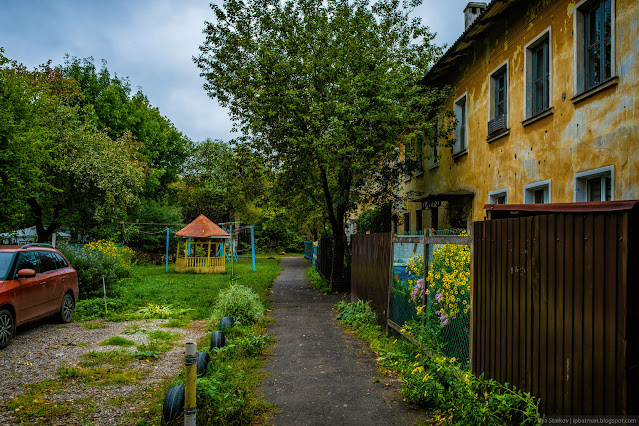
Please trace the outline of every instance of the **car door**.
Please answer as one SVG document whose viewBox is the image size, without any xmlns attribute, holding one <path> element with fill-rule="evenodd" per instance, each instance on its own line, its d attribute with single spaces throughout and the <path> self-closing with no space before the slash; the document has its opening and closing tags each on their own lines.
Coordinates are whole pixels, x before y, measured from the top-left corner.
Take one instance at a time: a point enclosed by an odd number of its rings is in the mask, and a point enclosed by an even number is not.
<svg viewBox="0 0 639 426">
<path fill-rule="evenodd" d="M 60 307 L 64 288 L 64 283 L 66 276 L 64 269 L 60 268 L 54 253 L 49 251 L 38 251 L 40 263 L 40 270 L 42 282 L 42 286 L 46 299 L 46 311 L 51 312 L 57 311 Z"/>
<path fill-rule="evenodd" d="M 46 309 L 47 301 L 47 297 L 44 288 L 45 283 L 39 273 L 39 257 L 35 251 L 18 252 L 18 257 L 14 274 L 14 278 L 18 284 L 15 289 L 15 294 L 16 322 L 21 323 L 41 316 Z M 32 269 L 36 272 L 36 276 L 20 278 L 17 272 L 23 269 Z"/>
</svg>

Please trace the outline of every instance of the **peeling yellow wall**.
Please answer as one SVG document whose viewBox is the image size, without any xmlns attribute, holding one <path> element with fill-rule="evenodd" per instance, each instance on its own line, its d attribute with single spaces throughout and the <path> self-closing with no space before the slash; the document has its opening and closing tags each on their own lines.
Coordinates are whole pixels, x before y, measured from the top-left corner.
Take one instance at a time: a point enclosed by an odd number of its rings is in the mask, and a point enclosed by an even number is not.
<svg viewBox="0 0 639 426">
<path fill-rule="evenodd" d="M 639 2 L 635 0 L 615 0 L 615 42 L 613 75 L 617 76 L 616 84 L 577 103 L 571 99 L 577 95 L 575 86 L 574 1 L 560 0 L 542 0 L 528 3 L 526 12 L 516 14 L 519 19 L 503 23 L 500 33 L 494 33 L 476 45 L 473 62 L 459 64 L 459 78 L 451 83 L 455 88 L 454 99 L 467 91 L 468 154 L 453 159 L 448 148 L 441 148 L 443 155 L 438 168 L 423 175 L 406 183 L 405 189 L 419 190 L 425 195 L 461 189 L 473 191 L 472 220 L 481 220 L 485 217 L 484 205 L 489 202 L 489 192 L 508 188 L 508 203 L 524 203 L 524 185 L 551 179 L 551 202 L 574 202 L 575 173 L 614 165 L 614 200 L 639 199 Z M 551 82 L 550 103 L 554 113 L 525 126 L 521 123 L 525 118 L 525 45 L 551 27 Z M 489 114 L 489 74 L 507 59 L 509 65 L 508 78 L 508 120 L 509 134 L 489 143 L 487 139 L 487 125 Z M 411 212 L 411 230 L 415 229 L 415 211 L 421 208 L 418 203 L 410 203 L 405 208 Z M 429 213 L 424 216 L 424 228 L 429 226 Z"/>
</svg>

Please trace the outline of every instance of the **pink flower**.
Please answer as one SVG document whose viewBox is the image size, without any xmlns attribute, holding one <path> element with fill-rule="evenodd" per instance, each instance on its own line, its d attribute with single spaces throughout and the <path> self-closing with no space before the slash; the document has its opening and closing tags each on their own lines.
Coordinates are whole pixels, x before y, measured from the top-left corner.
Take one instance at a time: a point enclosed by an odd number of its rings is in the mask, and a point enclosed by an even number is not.
<svg viewBox="0 0 639 426">
<path fill-rule="evenodd" d="M 441 292 L 438 292 L 435 296 L 436 301 L 439 303 L 441 303 L 442 296 L 443 296 Z"/>
</svg>

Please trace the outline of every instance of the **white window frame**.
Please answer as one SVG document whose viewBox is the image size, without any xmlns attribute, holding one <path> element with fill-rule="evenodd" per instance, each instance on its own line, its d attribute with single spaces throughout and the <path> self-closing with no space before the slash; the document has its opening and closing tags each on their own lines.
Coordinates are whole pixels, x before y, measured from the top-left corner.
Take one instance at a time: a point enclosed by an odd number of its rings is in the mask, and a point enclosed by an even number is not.
<svg viewBox="0 0 639 426">
<path fill-rule="evenodd" d="M 574 59 L 573 67 L 574 83 L 574 92 L 575 96 L 588 92 L 593 89 L 609 80 L 605 79 L 598 84 L 590 88 L 586 88 L 585 76 L 586 72 L 585 70 L 584 39 L 585 35 L 584 24 L 584 10 L 591 4 L 600 0 L 580 0 L 573 8 Z M 611 79 L 616 76 L 616 68 L 615 53 L 616 49 L 615 45 L 616 35 L 616 0 L 611 0 Z"/>
<path fill-rule="evenodd" d="M 536 182 L 524 185 L 524 204 L 534 204 L 534 191 L 544 188 L 546 189 L 544 203 L 551 203 L 552 199 L 551 194 L 551 179 L 542 181 Z"/>
<path fill-rule="evenodd" d="M 543 113 L 544 111 L 533 114 L 533 95 L 534 91 L 533 72 L 533 50 L 546 39 L 548 40 L 548 56 L 549 70 L 548 93 L 548 105 L 545 111 L 553 107 L 552 96 L 553 69 L 552 44 L 552 27 L 549 26 L 533 39 L 525 45 L 524 65 L 525 73 L 525 90 L 524 103 L 525 119 L 530 118 L 536 115 Z"/>
<path fill-rule="evenodd" d="M 590 179 L 599 177 L 610 176 L 611 182 L 611 200 L 614 200 L 614 190 L 615 186 L 614 175 L 614 166 L 608 166 L 599 168 L 574 174 L 574 196 L 573 200 L 576 202 L 586 202 L 588 197 L 587 190 L 587 181 Z"/>
<path fill-rule="evenodd" d="M 510 99 L 509 88 L 510 79 L 509 72 L 509 59 L 507 59 L 492 70 L 489 74 L 489 99 L 488 118 L 488 122 L 495 118 L 495 111 L 494 98 L 495 80 L 494 75 L 499 73 L 503 69 L 505 68 L 506 82 L 506 109 L 506 118 L 507 128 L 509 128 L 510 113 L 509 112 Z"/>
<path fill-rule="evenodd" d="M 508 188 L 498 189 L 500 190 L 490 191 L 489 194 L 489 203 L 492 204 L 497 204 L 497 198 L 500 196 L 505 196 L 505 204 L 508 204 Z"/>
<path fill-rule="evenodd" d="M 455 100 L 454 103 L 454 111 L 458 124 L 455 130 L 455 143 L 452 150 L 453 155 L 455 155 L 467 151 L 468 147 L 468 96 L 467 92 L 465 92 Z M 463 127 L 464 145 L 462 148 L 461 144 L 461 132 L 462 130 L 460 125 L 461 121 L 460 117 L 462 109 L 462 103 L 465 111 Z"/>
</svg>

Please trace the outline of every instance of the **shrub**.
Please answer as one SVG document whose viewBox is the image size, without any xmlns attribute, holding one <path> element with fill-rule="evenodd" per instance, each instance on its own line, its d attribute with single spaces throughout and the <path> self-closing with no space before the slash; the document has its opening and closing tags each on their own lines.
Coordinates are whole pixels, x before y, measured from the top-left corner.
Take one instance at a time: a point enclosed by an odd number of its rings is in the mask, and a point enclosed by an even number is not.
<svg viewBox="0 0 639 426">
<path fill-rule="evenodd" d="M 338 302 L 337 307 L 338 312 L 337 319 L 352 327 L 357 328 L 365 326 L 373 326 L 377 325 L 377 317 L 367 302 L 361 300 L 353 303 L 349 303 L 345 301 Z"/>
<path fill-rule="evenodd" d="M 81 298 L 88 298 L 103 295 L 102 279 L 104 278 L 106 284 L 109 285 L 116 283 L 119 279 L 130 276 L 130 268 L 132 256 L 132 252 L 126 247 L 118 248 L 113 243 L 100 242 L 88 244 L 82 247 L 74 246 L 67 244 L 60 244 L 59 248 L 69 261 L 72 267 L 77 270 Z"/>
<path fill-rule="evenodd" d="M 326 294 L 330 292 L 330 287 L 326 280 L 316 271 L 316 269 L 311 266 L 309 266 L 306 271 L 306 275 L 311 282 L 311 284 L 318 292 Z"/>
<path fill-rule="evenodd" d="M 211 323 L 216 325 L 220 318 L 227 316 L 233 317 L 236 322 L 240 324 L 253 323 L 257 321 L 265 315 L 265 309 L 258 295 L 249 288 L 241 285 L 235 284 L 220 292 L 211 317 Z"/>
</svg>

